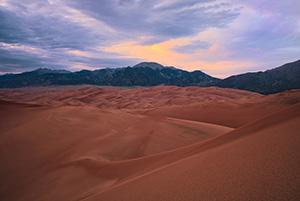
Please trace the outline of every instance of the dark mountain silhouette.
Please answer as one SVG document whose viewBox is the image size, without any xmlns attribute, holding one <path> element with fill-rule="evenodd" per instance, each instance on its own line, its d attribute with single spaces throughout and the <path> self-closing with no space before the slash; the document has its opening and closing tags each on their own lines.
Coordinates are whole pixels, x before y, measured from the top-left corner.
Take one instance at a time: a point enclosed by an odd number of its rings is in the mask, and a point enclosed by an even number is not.
<svg viewBox="0 0 300 201">
<path fill-rule="evenodd" d="M 217 78 L 212 77 L 200 71 L 189 72 L 172 67 L 165 67 L 160 64 L 153 62 L 143 62 L 131 67 L 127 67 L 111 69 L 107 68 L 93 71 L 85 70 L 75 72 L 71 72 L 63 70 L 53 70 L 42 68 L 29 72 L 18 74 L 8 74 L 0 76 L 0 88 L 15 88 L 29 86 L 73 85 L 87 84 L 96 85 L 123 86 L 150 86 L 165 85 L 188 86 L 216 86 L 226 88 L 231 88 L 251 91 L 266 94 L 270 94 L 293 89 L 300 89 L 300 60 L 273 69 L 262 72 L 249 73 L 232 76 L 222 80 Z"/>
<path fill-rule="evenodd" d="M 78 72 L 58 71 L 47 69 L 38 69 L 34 71 L 17 74 L 7 74 L 0 77 L 0 88 L 13 88 L 29 86 L 39 86 L 62 85 L 74 85 L 85 84 L 100 85 L 123 86 L 148 86 L 165 85 L 188 86 L 202 86 L 210 82 L 217 81 L 218 79 L 210 76 L 200 71 L 189 72 L 171 67 L 166 67 L 154 62 L 142 62 L 132 67 L 128 67 L 112 69 L 102 69 L 93 71 L 83 70 Z"/>
<path fill-rule="evenodd" d="M 33 71 L 25 73 L 21 73 L 23 74 L 27 74 L 28 75 L 29 73 L 34 74 L 38 75 L 37 76 L 45 74 L 57 74 L 55 73 L 62 74 L 71 73 L 70 71 L 64 70 L 53 70 L 45 68 L 40 68 L 38 69 L 37 69 Z"/>
<path fill-rule="evenodd" d="M 64 74 L 71 73 L 70 71 L 64 70 L 53 70 L 45 68 L 38 68 L 38 69 L 28 72 L 26 72 L 18 74 L 7 74 L 0 76 L 0 80 L 11 79 L 12 77 L 12 79 L 24 77 L 37 77 L 44 74 Z"/>
<path fill-rule="evenodd" d="M 139 68 L 141 67 L 146 68 L 146 67 L 150 68 L 154 70 L 159 69 L 163 69 L 164 67 L 164 66 L 158 63 L 154 62 L 142 62 L 138 64 L 132 67 L 135 68 Z"/>
<path fill-rule="evenodd" d="M 225 88 L 230 88 L 246 90 L 260 93 L 265 94 L 269 94 L 281 92 L 287 90 L 296 89 L 300 89 L 300 60 L 294 62 L 285 64 L 282 66 L 269 70 L 262 72 L 249 73 L 232 76 L 222 80 L 215 82 L 207 84 L 207 86 L 217 86 Z"/>
</svg>

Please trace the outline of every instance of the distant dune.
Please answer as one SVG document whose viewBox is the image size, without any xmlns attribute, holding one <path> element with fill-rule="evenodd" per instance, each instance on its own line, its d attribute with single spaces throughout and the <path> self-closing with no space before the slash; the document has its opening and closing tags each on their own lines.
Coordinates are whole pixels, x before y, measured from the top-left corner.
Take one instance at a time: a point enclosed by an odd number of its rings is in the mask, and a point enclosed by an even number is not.
<svg viewBox="0 0 300 201">
<path fill-rule="evenodd" d="M 300 196 L 300 145 L 300 90 L 295 90 L 267 96 L 240 90 L 216 88 L 159 86 L 150 88 L 127 89 L 90 87 L 63 89 L 54 87 L 44 88 L 4 89 L 0 90 L 0 169 L 0 200 L 16 201 L 49 200 L 124 200 L 129 201 L 162 200 L 297 200 Z"/>
<path fill-rule="evenodd" d="M 229 100 L 250 99 L 264 96 L 259 94 L 251 92 L 233 89 L 225 89 L 214 87 L 203 88 L 199 87 L 158 86 L 156 87 L 129 89 L 109 88 L 86 87 L 80 88 L 62 89 L 58 87 L 43 87 L 31 88 L 9 89 L 4 89 L 0 90 L 0 98 L 3 99 L 16 102 L 25 103 L 47 105 L 60 105 L 64 104 L 71 105 L 85 105 L 87 104 L 96 106 L 101 108 L 132 109 L 141 109 L 150 108 L 167 105 L 184 105 L 206 101 L 221 100 Z"/>
<path fill-rule="evenodd" d="M 171 117 L 191 120 L 196 121 L 205 122 L 227 126 L 237 128 L 248 123 L 253 121 L 266 115 L 287 107 L 296 103 L 300 102 L 300 90 L 293 90 L 295 91 L 282 92 L 282 93 L 265 96 L 250 96 L 245 99 L 219 99 L 201 102 L 193 104 L 185 105 L 167 105 L 151 109 L 145 110 L 143 113 L 145 114 L 159 116 L 167 116 Z"/>
</svg>

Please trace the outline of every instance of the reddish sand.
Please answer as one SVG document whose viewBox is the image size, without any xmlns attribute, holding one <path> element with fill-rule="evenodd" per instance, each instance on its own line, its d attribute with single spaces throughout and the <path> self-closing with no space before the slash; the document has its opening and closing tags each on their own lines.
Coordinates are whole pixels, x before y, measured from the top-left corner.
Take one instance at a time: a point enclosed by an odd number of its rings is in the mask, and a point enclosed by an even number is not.
<svg viewBox="0 0 300 201">
<path fill-rule="evenodd" d="M 188 87 L 156 87 L 135 89 L 112 89 L 90 88 L 62 90 L 55 88 L 0 89 L 0 98 L 7 101 L 0 101 L 0 200 L 28 201 L 37 200 L 155 200 L 297 200 L 300 196 L 300 102 L 300 91 L 292 91 L 266 96 L 244 91 L 231 89 Z"/>
<path fill-rule="evenodd" d="M 88 104 L 103 108 L 132 109 L 141 109 L 167 105 L 185 105 L 195 103 L 200 103 L 204 101 L 221 100 L 233 100 L 248 99 L 262 97 L 262 95 L 255 93 L 232 89 L 222 89 L 214 87 L 205 88 L 197 87 L 187 87 L 165 86 L 160 86 L 156 87 L 131 89 L 107 88 L 100 88 L 88 87 L 62 90 L 61 88 L 53 87 L 10 89 L 4 89 L 0 90 L 0 99 L 5 100 L 22 103 L 26 103 L 48 105 L 59 105 L 63 104 L 72 105 L 84 105 Z"/>
<path fill-rule="evenodd" d="M 165 116 L 196 121 L 204 122 L 232 127 L 237 128 L 248 123 L 256 120 L 276 111 L 286 108 L 296 103 L 300 102 L 300 90 L 296 90 L 292 91 L 284 92 L 278 94 L 270 95 L 269 96 L 253 97 L 245 99 L 228 99 L 230 100 L 223 99 L 210 101 L 205 101 L 197 103 L 185 105 L 167 105 L 159 107 L 149 109 L 142 112 L 144 114 L 159 116 Z"/>
<path fill-rule="evenodd" d="M 175 157 L 174 154 L 178 157 L 176 161 L 118 185 L 110 188 L 105 191 L 97 193 L 97 191 L 93 192 L 86 200 L 133 200 L 198 200 L 299 200 L 300 196 L 300 148 L 299 144 L 300 140 L 299 126 L 300 118 L 300 103 L 290 108 L 254 122 L 245 126 L 216 138 L 180 150 L 176 150 L 172 153 L 168 153 L 169 157 Z M 145 161 L 141 160 L 141 169 Z M 157 157 L 157 161 L 165 159 Z"/>
<path fill-rule="evenodd" d="M 9 89 L 4 89 L 0 90 L 0 99 L 10 101 L 21 103 L 48 105 L 56 106 L 63 105 L 89 105 L 96 106 L 103 109 L 118 109 L 134 111 L 138 113 L 154 116 L 163 116 L 222 125 L 235 128 L 239 127 L 273 112 L 283 109 L 300 101 L 300 90 L 295 90 L 267 96 L 251 92 L 232 89 L 226 89 L 214 87 L 203 88 L 197 87 L 157 86 L 159 87 L 131 89 L 107 88 L 96 88 L 92 87 L 74 88 L 67 87 L 67 89 L 56 87 Z"/>
</svg>

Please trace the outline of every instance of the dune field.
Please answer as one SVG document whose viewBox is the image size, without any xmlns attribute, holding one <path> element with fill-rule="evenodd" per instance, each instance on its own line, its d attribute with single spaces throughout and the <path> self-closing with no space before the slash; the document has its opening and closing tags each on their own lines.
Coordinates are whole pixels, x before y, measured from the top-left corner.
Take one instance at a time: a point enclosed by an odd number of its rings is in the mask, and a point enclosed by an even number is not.
<svg viewBox="0 0 300 201">
<path fill-rule="evenodd" d="M 38 87 L 0 90 L 0 155 L 1 159 L 0 174 L 0 201 L 31 201 L 35 200 L 48 201 L 72 201 L 79 200 L 112 201 L 193 200 L 300 200 L 300 90 L 293 90 L 267 96 L 247 91 L 214 87 L 186 87 L 164 86 L 128 89 L 92 87 Z"/>
</svg>

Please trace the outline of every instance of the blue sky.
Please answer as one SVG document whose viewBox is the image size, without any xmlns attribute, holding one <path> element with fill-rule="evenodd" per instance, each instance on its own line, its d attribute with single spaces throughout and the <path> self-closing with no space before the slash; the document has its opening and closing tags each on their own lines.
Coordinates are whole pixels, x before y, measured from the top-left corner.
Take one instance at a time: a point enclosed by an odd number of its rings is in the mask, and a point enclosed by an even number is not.
<svg viewBox="0 0 300 201">
<path fill-rule="evenodd" d="M 0 0 L 0 73 L 19 72 L 27 71 L 42 67 L 75 71 L 83 69 L 91 70 L 108 67 L 116 67 L 131 66 L 142 61 L 154 61 L 167 66 L 173 66 L 190 71 L 195 70 L 200 70 L 217 77 L 226 77 L 235 74 L 252 71 L 258 71 L 279 66 L 285 63 L 300 59 L 300 1 L 296 0 L 275 1 L 263 0 L 184 0 L 84 0 Z"/>
</svg>

